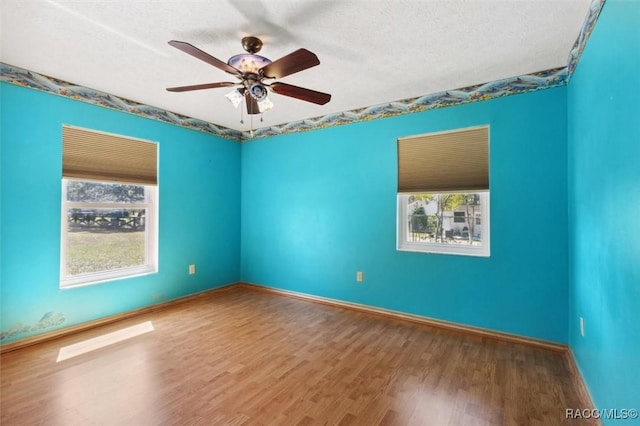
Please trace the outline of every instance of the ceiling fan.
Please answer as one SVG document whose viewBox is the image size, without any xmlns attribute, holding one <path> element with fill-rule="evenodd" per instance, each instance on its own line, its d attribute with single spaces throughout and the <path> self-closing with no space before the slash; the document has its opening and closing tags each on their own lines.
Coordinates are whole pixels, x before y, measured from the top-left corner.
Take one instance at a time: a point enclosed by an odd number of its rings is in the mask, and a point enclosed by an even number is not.
<svg viewBox="0 0 640 426">
<path fill-rule="evenodd" d="M 225 87 L 238 86 L 225 96 L 237 107 L 244 99 L 248 114 L 259 114 L 270 109 L 273 105 L 267 96 L 268 90 L 278 94 L 321 105 L 325 104 L 330 101 L 332 95 L 276 81 L 270 83 L 266 80 L 275 80 L 315 66 L 320 63 L 316 55 L 305 49 L 301 48 L 279 59 L 272 61 L 262 56 L 256 54 L 261 50 L 263 43 L 259 38 L 252 36 L 242 38 L 242 46 L 247 53 L 232 56 L 226 63 L 216 58 L 188 43 L 174 40 L 170 41 L 170 45 L 236 77 L 239 82 L 221 82 L 166 88 L 172 92 L 180 92 Z"/>
</svg>

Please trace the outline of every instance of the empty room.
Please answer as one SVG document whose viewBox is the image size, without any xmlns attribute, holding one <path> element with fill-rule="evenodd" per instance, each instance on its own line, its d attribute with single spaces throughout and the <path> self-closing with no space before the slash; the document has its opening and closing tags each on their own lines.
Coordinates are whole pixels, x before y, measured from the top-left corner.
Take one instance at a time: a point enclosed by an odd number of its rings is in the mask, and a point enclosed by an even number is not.
<svg viewBox="0 0 640 426">
<path fill-rule="evenodd" d="M 3 0 L 0 7 L 0 424 L 5 425 L 640 425 L 640 82 L 640 2 L 635 0 L 417 0 L 147 1 Z"/>
</svg>

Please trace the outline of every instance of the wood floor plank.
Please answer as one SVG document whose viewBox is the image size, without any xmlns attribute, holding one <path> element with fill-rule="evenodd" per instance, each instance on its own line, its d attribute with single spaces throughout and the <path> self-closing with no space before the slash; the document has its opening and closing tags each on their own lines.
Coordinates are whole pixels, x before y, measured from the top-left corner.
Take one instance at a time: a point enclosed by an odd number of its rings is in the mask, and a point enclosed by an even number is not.
<svg viewBox="0 0 640 426">
<path fill-rule="evenodd" d="M 204 297 L 69 336 L 5 353 L 0 357 L 0 423 L 4 425 L 212 425 L 321 425 L 565 425 L 596 424 L 585 421 L 564 419 L 566 408 L 585 407 L 565 355 L 555 351 L 432 327 L 426 325 L 240 288 Z M 58 349 L 150 320 L 155 331 L 56 363 Z"/>
</svg>

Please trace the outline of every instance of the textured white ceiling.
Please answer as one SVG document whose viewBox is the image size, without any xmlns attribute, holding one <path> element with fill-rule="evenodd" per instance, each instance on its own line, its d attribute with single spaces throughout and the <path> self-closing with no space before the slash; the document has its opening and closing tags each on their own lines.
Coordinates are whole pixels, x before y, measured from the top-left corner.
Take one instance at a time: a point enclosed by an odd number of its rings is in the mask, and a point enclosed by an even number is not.
<svg viewBox="0 0 640 426">
<path fill-rule="evenodd" d="M 247 131 L 251 123 L 240 124 L 240 114 L 223 96 L 230 90 L 224 88 L 178 93 L 166 92 L 166 87 L 235 80 L 231 76 L 168 45 L 171 39 L 185 41 L 226 62 L 231 55 L 244 53 L 239 40 L 246 35 L 259 35 L 265 44 L 260 54 L 274 60 L 302 47 L 314 52 L 322 62 L 319 66 L 285 77 L 281 81 L 332 94 L 332 101 L 321 106 L 273 94 L 274 109 L 264 114 L 264 123 L 254 119 L 253 128 L 260 128 L 409 98 L 564 66 L 587 16 L 591 0 L 350 0 L 336 1 L 314 0 L 188 1 L 146 0 L 74 1 L 67 0 L 2 0 L 0 61 L 83 86 L 234 129 Z"/>
</svg>

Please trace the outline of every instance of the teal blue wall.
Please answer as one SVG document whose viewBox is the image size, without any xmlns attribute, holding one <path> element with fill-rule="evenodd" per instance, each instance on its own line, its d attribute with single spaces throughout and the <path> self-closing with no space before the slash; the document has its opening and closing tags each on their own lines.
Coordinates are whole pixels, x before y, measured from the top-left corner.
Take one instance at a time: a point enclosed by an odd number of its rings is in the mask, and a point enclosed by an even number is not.
<svg viewBox="0 0 640 426">
<path fill-rule="evenodd" d="M 637 408 L 640 391 L 640 238 L 640 35 L 640 1 L 608 0 L 568 87 L 397 117 L 253 141 L 242 145 L 177 127 L 0 82 L 0 295 L 2 343 L 8 341 L 164 301 L 239 280 L 569 344 L 598 408 Z M 60 133 L 62 123 L 158 141 L 160 145 L 160 272 L 152 275 L 63 291 L 58 289 L 60 214 Z M 491 258 L 399 252 L 395 250 L 396 196 L 396 141 L 397 137 L 486 124 L 491 125 Z M 580 337 L 578 317 L 585 318 L 586 336 Z M 198 274 L 187 276 L 187 264 L 197 263 Z M 355 283 L 355 271 L 365 271 L 364 283 Z"/>
<path fill-rule="evenodd" d="M 237 281 L 239 277 L 240 144 L 164 123 L 13 85 L 1 83 L 1 93 L 1 263 L 1 331 L 5 342 L 160 302 Z M 61 188 L 61 125 L 66 124 L 157 141 L 159 145 L 159 273 L 151 275 L 61 291 L 59 287 Z M 189 263 L 197 264 L 197 275 L 187 275 Z"/>
<path fill-rule="evenodd" d="M 567 342 L 567 260 L 566 87 L 408 115 L 253 141 L 242 144 L 242 224 L 241 265 L 243 281 L 420 315 L 558 342 Z M 396 251 L 396 141 L 398 137 L 486 124 L 490 126 L 491 258 L 402 252 Z M 361 285 L 355 281 L 356 271 L 363 271 L 365 279 Z"/>
<path fill-rule="evenodd" d="M 597 406 L 601 408 L 640 408 L 640 97 L 640 2 L 608 0 L 605 5 L 569 85 L 568 104 L 569 200 L 570 248 L 569 340 L 577 361 Z M 579 317 L 585 318 L 585 337 L 580 336 Z"/>
</svg>

